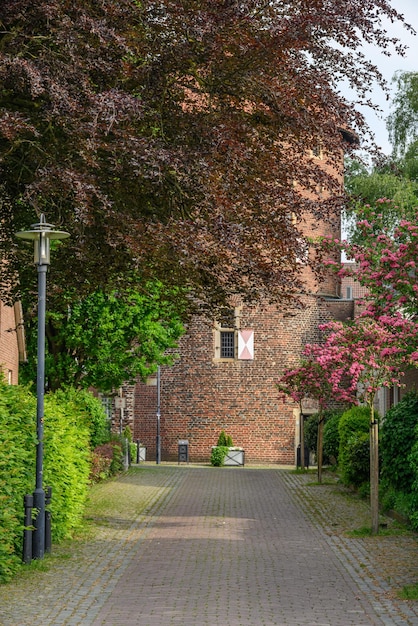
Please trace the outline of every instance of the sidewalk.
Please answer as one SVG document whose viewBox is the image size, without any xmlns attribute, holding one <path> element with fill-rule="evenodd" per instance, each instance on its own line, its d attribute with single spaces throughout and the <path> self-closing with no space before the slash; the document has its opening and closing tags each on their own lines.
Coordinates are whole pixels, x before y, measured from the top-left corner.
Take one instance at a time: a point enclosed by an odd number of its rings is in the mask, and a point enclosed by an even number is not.
<svg viewBox="0 0 418 626">
<path fill-rule="evenodd" d="M 101 512 L 96 520 L 97 531 L 93 540 L 86 543 L 74 542 L 65 553 L 62 547 L 55 548 L 47 571 L 33 572 L 23 579 L 0 588 L 0 625 L 5 626 L 116 626 L 289 626 L 306 625 L 317 626 L 418 625 L 418 602 L 398 601 L 395 590 L 418 581 L 418 538 L 412 534 L 356 538 L 346 537 L 345 530 L 370 525 L 368 507 L 362 501 L 351 503 L 335 486 L 314 484 L 315 476 L 294 474 L 280 469 L 222 468 L 147 464 L 116 481 L 111 488 L 138 507 L 134 515 L 110 518 Z"/>
</svg>

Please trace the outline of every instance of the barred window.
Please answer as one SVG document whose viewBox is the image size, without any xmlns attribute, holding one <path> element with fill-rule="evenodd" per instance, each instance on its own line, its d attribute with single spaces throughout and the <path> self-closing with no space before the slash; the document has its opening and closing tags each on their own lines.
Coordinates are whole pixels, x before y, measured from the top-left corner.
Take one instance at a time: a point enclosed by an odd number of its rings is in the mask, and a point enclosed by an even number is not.
<svg viewBox="0 0 418 626">
<path fill-rule="evenodd" d="M 215 358 L 222 359 L 229 359 L 233 360 L 237 358 L 237 329 L 239 325 L 238 312 L 238 308 L 226 308 L 221 311 L 215 324 Z"/>
<path fill-rule="evenodd" d="M 228 358 L 232 359 L 235 358 L 235 331 L 230 331 L 228 330 L 226 331 L 221 328 L 220 333 L 221 344 L 220 346 L 221 358 Z"/>
</svg>

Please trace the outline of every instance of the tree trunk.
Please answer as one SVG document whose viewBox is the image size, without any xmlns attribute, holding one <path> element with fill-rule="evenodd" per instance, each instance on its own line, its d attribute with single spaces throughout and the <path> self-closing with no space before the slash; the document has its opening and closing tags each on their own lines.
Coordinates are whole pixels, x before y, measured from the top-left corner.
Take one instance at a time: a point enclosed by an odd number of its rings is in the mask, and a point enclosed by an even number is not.
<svg viewBox="0 0 418 626">
<path fill-rule="evenodd" d="M 322 483 L 322 475 L 323 453 L 323 432 L 324 418 L 321 410 L 319 416 L 318 424 L 317 443 L 317 471 L 318 483 Z"/>
<path fill-rule="evenodd" d="M 375 418 L 374 409 L 374 394 L 370 402 L 370 414 L 371 418 L 370 427 L 370 495 L 371 517 L 371 530 L 372 534 L 378 534 L 379 530 L 379 463 L 378 438 L 379 434 L 378 427 L 378 422 Z"/>
<path fill-rule="evenodd" d="M 305 468 L 305 453 L 304 432 L 304 416 L 301 410 L 300 415 L 300 459 L 301 469 L 304 470 Z"/>
</svg>

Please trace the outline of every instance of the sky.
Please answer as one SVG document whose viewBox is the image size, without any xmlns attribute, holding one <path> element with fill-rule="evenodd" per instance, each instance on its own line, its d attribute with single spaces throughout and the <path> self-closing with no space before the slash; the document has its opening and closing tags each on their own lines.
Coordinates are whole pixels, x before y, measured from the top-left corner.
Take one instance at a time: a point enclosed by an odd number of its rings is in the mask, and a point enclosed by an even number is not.
<svg viewBox="0 0 418 626">
<path fill-rule="evenodd" d="M 386 28 L 389 35 L 399 38 L 402 43 L 408 46 L 406 56 L 402 57 L 394 53 L 389 57 L 383 55 L 378 48 L 370 46 L 364 47 L 364 51 L 368 54 L 369 58 L 379 69 L 388 83 L 393 93 L 395 87 L 390 83 L 396 71 L 418 71 L 418 34 L 413 37 L 400 23 L 392 24 L 388 22 Z M 390 154 L 392 150 L 389 140 L 385 120 L 391 111 L 391 100 L 387 101 L 381 89 L 376 87 L 372 92 L 371 99 L 384 110 L 380 116 L 366 108 L 361 109 L 370 127 L 375 134 L 376 142 L 385 154 Z M 411 25 L 418 32 L 418 0 L 392 0 L 390 5 L 400 13 L 404 15 L 405 21 Z"/>
</svg>

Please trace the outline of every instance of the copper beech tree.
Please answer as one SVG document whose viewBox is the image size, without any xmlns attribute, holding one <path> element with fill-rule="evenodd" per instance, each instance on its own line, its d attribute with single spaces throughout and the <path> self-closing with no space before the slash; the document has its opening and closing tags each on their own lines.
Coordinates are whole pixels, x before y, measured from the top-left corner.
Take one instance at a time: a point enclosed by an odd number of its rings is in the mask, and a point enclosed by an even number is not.
<svg viewBox="0 0 418 626">
<path fill-rule="evenodd" d="M 298 263 L 305 246 L 298 231 L 298 218 L 307 213 L 322 220 L 339 208 L 341 201 L 338 180 L 318 159 L 308 158 L 310 148 L 325 147 L 328 164 L 340 163 L 344 140 L 341 128 L 363 133 L 364 119 L 338 91 L 340 79 L 346 79 L 364 102 L 374 81 L 383 82 L 376 68 L 362 55 L 359 46 L 366 40 L 388 53 L 403 51 L 398 41 L 383 30 L 380 19 L 403 20 L 387 0 L 295 0 L 289 1 L 233 0 L 9 0 L 0 4 L 0 240 L 9 273 L 20 267 L 20 284 L 23 290 L 30 284 L 24 270 L 30 254 L 15 245 L 12 233 L 37 221 L 42 211 L 50 222 L 70 232 L 72 237 L 55 252 L 51 276 L 51 296 L 66 287 L 80 295 L 96 288 L 121 287 L 125 272 L 139 272 L 145 281 L 154 276 L 169 285 L 186 287 L 196 303 L 221 303 L 233 293 L 251 301 L 267 298 L 285 303 L 301 290 Z M 318 202 L 318 184 L 325 193 Z"/>
</svg>

